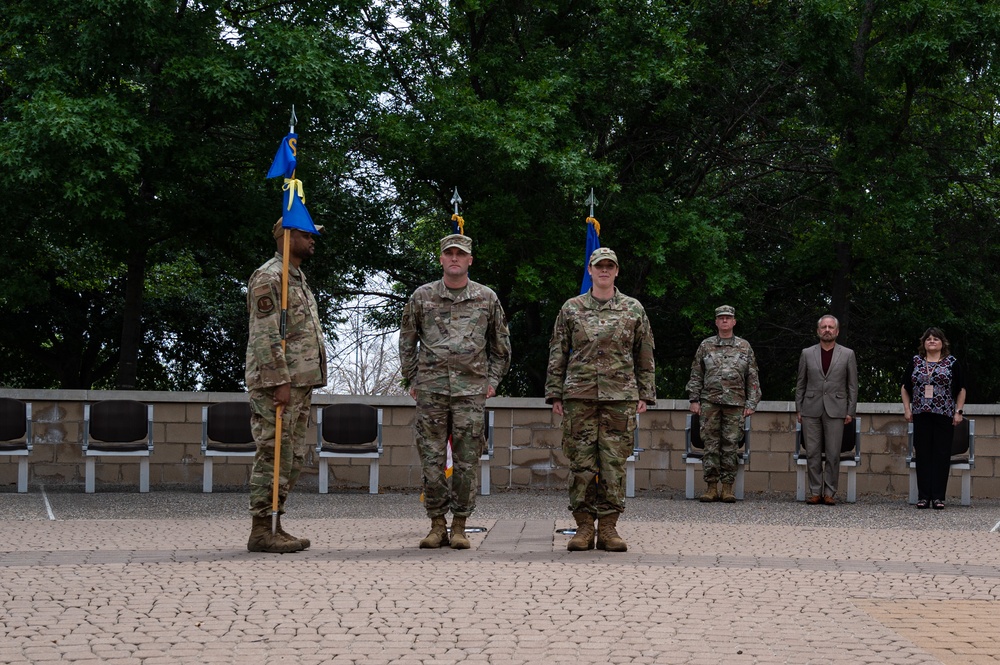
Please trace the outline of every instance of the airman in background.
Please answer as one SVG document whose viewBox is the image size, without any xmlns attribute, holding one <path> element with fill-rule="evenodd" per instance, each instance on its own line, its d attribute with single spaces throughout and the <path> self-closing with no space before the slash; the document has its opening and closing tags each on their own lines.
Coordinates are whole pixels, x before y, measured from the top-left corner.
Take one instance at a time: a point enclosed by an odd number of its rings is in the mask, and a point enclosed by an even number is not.
<svg viewBox="0 0 1000 665">
<path fill-rule="evenodd" d="M 754 413 L 761 399 L 757 364 L 750 343 L 735 335 L 733 331 L 736 321 L 734 307 L 724 304 L 715 310 L 715 324 L 719 333 L 703 340 L 696 351 L 687 388 L 691 412 L 700 416 L 700 434 L 704 444 L 703 471 L 708 490 L 699 498 L 703 502 L 723 501 L 729 503 L 737 501 L 733 490 L 738 464 L 738 446 L 743 434 L 744 419 Z M 718 486 L 721 481 L 721 493 Z"/>
</svg>

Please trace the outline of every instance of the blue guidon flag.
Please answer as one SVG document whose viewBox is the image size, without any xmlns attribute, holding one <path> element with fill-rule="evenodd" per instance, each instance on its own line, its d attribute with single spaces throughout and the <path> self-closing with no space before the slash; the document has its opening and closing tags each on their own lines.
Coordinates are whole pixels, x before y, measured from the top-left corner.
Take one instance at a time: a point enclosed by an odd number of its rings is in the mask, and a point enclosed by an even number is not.
<svg viewBox="0 0 1000 665">
<path fill-rule="evenodd" d="M 279 146 L 273 162 L 267 174 L 267 178 L 284 177 L 283 191 L 288 193 L 282 197 L 282 205 L 281 216 L 283 220 L 282 227 L 296 229 L 315 234 L 319 232 L 305 206 L 305 200 L 304 189 L 301 181 L 295 178 L 297 133 L 288 133 Z"/>
<path fill-rule="evenodd" d="M 580 293 L 582 295 L 591 289 L 592 285 L 592 279 L 588 269 L 591 254 L 597 249 L 601 247 L 598 224 L 592 216 L 587 219 L 586 243 L 583 276 Z"/>
</svg>

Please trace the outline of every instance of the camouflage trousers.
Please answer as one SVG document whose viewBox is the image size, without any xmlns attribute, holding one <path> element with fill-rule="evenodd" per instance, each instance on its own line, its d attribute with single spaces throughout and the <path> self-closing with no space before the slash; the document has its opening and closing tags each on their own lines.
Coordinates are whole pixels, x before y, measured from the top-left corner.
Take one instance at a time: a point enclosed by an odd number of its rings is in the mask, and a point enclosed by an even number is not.
<svg viewBox="0 0 1000 665">
<path fill-rule="evenodd" d="M 263 517 L 271 515 L 275 456 L 276 410 L 273 401 L 274 389 L 254 389 L 249 391 L 251 410 L 251 427 L 257 447 L 250 479 L 250 511 L 254 516 Z M 282 414 L 282 430 L 279 474 L 278 513 L 283 514 L 286 499 L 299 478 L 308 448 L 305 440 L 311 405 L 312 387 L 298 388 L 292 387 L 290 399 Z"/>
<path fill-rule="evenodd" d="M 469 517 L 475 508 L 477 484 L 477 466 L 485 445 L 485 395 L 471 396 L 450 396 L 421 390 L 417 393 L 415 437 L 422 468 L 424 503 L 427 515 L 432 518 L 446 515 L 450 511 L 455 517 Z M 452 441 L 453 472 L 450 479 L 446 476 L 447 444 L 449 433 Z"/>
<path fill-rule="evenodd" d="M 636 423 L 636 401 L 574 400 L 564 400 L 562 449 L 570 464 L 569 498 L 571 511 L 588 513 L 600 516 L 625 512 L 625 466 L 627 457 L 631 454 Z"/>
<path fill-rule="evenodd" d="M 705 482 L 710 484 L 718 482 L 731 484 L 735 482 L 738 466 L 738 448 L 743 436 L 744 418 L 742 406 L 732 406 L 703 402 L 701 407 L 700 422 L 700 434 L 704 444 L 703 469 L 703 477 Z"/>
</svg>

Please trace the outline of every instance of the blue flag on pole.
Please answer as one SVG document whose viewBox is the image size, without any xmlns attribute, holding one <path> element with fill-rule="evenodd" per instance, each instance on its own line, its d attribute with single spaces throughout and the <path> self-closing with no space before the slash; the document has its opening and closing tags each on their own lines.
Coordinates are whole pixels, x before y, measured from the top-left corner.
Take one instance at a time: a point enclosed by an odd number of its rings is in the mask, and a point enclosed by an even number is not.
<svg viewBox="0 0 1000 665">
<path fill-rule="evenodd" d="M 278 148 L 276 155 L 266 177 L 268 179 L 277 177 L 292 178 L 297 165 L 296 154 L 297 134 L 293 133 L 289 133 L 282 141 Z"/>
<path fill-rule="evenodd" d="M 580 294 L 584 294 L 592 288 L 592 279 L 587 269 L 591 255 L 597 248 L 601 247 L 600 239 L 596 221 L 592 218 L 588 218 L 587 224 L 584 269 Z"/>
<path fill-rule="evenodd" d="M 292 228 L 315 234 L 319 233 L 305 206 L 305 200 L 304 189 L 301 181 L 294 177 L 297 164 L 296 155 L 297 133 L 288 133 L 279 146 L 273 162 L 267 174 L 266 178 L 284 177 L 283 191 L 287 193 L 282 198 L 282 207 L 281 214 L 283 228 Z"/>
</svg>

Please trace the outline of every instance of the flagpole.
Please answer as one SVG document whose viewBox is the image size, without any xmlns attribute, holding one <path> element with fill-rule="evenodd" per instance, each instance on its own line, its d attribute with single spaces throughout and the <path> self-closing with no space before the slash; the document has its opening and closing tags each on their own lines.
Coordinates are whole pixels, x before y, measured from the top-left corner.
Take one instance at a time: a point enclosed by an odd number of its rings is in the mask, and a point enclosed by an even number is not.
<svg viewBox="0 0 1000 665">
<path fill-rule="evenodd" d="M 276 409 L 274 460 L 274 470 L 272 486 L 272 534 L 276 534 L 277 530 L 281 461 L 282 417 L 285 405 L 279 404 Z M 290 228 L 283 226 L 283 240 L 282 263 L 280 331 L 282 353 L 283 357 L 286 349 L 286 333 L 289 265 L 290 239 Z M 297 120 L 293 104 L 291 113 L 289 134 L 293 134 L 296 120 Z M 292 179 L 296 176 L 293 170 Z M 290 196 L 294 196 L 294 192 L 290 192 Z"/>
</svg>

